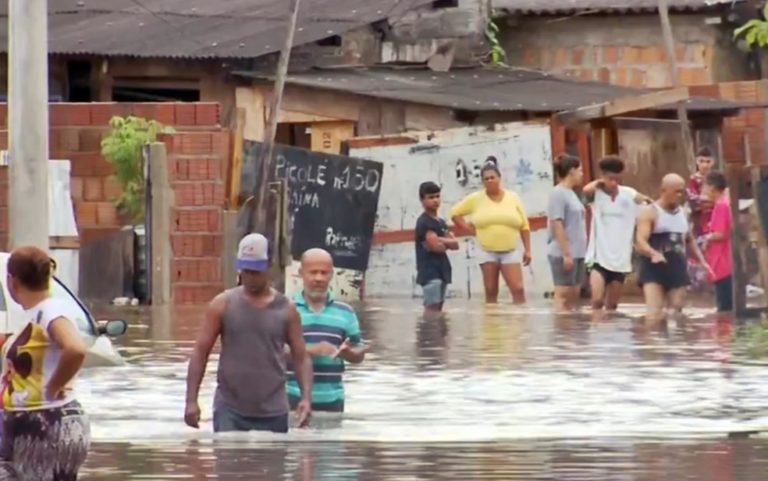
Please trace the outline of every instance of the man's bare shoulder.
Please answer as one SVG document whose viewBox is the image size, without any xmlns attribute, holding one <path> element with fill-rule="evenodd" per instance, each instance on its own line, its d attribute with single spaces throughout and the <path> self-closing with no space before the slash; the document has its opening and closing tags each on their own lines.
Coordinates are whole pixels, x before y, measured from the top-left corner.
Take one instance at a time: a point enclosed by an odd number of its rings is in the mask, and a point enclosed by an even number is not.
<svg viewBox="0 0 768 481">
<path fill-rule="evenodd" d="M 657 213 L 656 209 L 653 204 L 647 204 L 639 206 L 638 219 L 643 220 L 655 220 Z"/>
<path fill-rule="evenodd" d="M 225 290 L 216 295 L 210 302 L 208 306 L 208 311 L 210 312 L 223 313 L 227 305 L 229 296 L 231 290 Z"/>
</svg>

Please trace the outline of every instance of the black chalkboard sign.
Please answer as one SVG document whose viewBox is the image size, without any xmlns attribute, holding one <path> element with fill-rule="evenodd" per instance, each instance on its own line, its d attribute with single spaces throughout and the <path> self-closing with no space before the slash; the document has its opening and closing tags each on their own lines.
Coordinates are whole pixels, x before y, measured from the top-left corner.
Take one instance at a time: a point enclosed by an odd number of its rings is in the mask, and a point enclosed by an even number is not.
<svg viewBox="0 0 768 481">
<path fill-rule="evenodd" d="M 275 145 L 273 168 L 270 174 L 270 181 L 286 179 L 289 192 L 289 207 L 291 218 L 291 251 L 293 259 L 298 260 L 303 252 L 310 248 L 319 247 L 331 252 L 336 267 L 363 271 L 367 269 L 381 185 L 383 165 L 378 162 L 338 155 L 322 153 L 284 145 Z M 257 182 L 257 162 L 261 143 L 245 140 L 244 145 L 244 159 L 241 180 L 241 194 L 246 197 L 252 193 Z"/>
</svg>

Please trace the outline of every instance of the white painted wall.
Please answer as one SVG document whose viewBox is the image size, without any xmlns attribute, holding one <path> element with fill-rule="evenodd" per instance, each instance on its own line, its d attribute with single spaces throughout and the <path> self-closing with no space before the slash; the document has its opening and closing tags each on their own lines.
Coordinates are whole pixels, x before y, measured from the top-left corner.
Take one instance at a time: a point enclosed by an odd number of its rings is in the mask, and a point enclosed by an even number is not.
<svg viewBox="0 0 768 481">
<path fill-rule="evenodd" d="M 422 209 L 418 195 L 418 187 L 421 182 L 431 180 L 442 185 L 443 206 L 440 213 L 446 218 L 451 206 L 470 193 L 482 188 L 479 171 L 488 156 L 493 155 L 497 158 L 505 187 L 518 192 L 530 217 L 545 216 L 548 197 L 553 188 L 550 126 L 518 123 L 510 123 L 487 127 L 458 128 L 432 133 L 414 133 L 419 142 L 413 144 L 351 149 L 350 156 L 370 159 L 385 163 L 376 226 L 376 231 L 392 231 L 413 229 Z M 380 297 L 410 295 L 420 295 L 420 289 L 415 283 L 415 255 L 413 242 L 373 246 L 365 280 L 365 297 Z M 481 273 L 475 257 L 475 239 L 464 239 L 459 251 L 450 253 L 454 276 L 448 295 L 456 297 L 482 296 L 483 291 Z M 539 298 L 552 289 L 552 280 L 546 256 L 546 230 L 532 232 L 533 260 L 531 268 L 524 269 L 526 288 L 530 298 Z"/>
</svg>

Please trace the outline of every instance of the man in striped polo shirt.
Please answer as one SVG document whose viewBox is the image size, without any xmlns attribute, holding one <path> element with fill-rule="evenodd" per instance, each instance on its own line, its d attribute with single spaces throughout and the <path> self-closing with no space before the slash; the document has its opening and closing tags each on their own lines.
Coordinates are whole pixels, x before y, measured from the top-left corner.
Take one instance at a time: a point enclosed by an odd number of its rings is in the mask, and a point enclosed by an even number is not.
<svg viewBox="0 0 768 481">
<path fill-rule="evenodd" d="M 367 348 L 362 342 L 358 320 L 353 308 L 347 304 L 334 299 L 333 294 L 328 290 L 333 273 L 333 261 L 331 255 L 323 249 L 309 249 L 302 255 L 300 272 L 303 283 L 303 290 L 295 295 L 294 301 L 301 318 L 306 348 L 312 358 L 314 373 L 314 383 L 312 391 L 312 405 L 314 410 L 340 413 L 344 411 L 344 390 L 342 378 L 346 362 L 357 363 L 363 362 Z M 300 389 L 293 371 L 289 369 L 287 389 L 292 410 L 300 400 Z"/>
</svg>

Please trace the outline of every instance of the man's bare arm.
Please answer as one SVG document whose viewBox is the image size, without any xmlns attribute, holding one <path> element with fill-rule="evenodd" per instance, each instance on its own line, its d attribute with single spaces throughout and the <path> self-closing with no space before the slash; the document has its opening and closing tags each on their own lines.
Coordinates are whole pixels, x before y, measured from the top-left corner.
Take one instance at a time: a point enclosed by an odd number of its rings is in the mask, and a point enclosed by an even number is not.
<svg viewBox="0 0 768 481">
<path fill-rule="evenodd" d="M 695 258 L 699 261 L 700 264 L 704 266 L 708 266 L 708 265 L 704 256 L 696 241 L 695 237 L 690 229 L 686 236 L 686 241 L 689 249 L 691 249 L 694 254 Z"/>
<path fill-rule="evenodd" d="M 582 187 L 582 193 L 587 200 L 591 202 L 594 198 L 596 192 L 598 188 L 600 188 L 603 182 L 602 179 L 598 179 L 589 183 Z"/>
<path fill-rule="evenodd" d="M 636 248 L 640 254 L 648 257 L 652 257 L 657 254 L 656 250 L 651 247 L 649 243 L 650 236 L 653 229 L 653 224 L 655 221 L 655 211 L 651 206 L 642 207 L 638 216 L 636 230 L 636 238 L 635 240 Z"/>
<path fill-rule="evenodd" d="M 291 304 L 289 315 L 289 322 L 287 342 L 290 348 L 293 366 L 296 377 L 301 390 L 302 399 L 307 400 L 311 400 L 313 374 L 311 358 L 306 349 L 300 315 L 295 307 Z"/>
<path fill-rule="evenodd" d="M 205 372 L 210 353 L 221 333 L 222 317 L 226 307 L 226 295 L 222 292 L 212 300 L 208 307 L 205 315 L 205 319 L 198 333 L 198 336 L 190 358 L 188 367 L 186 400 L 188 404 L 197 402 L 199 393 L 199 389 Z"/>
</svg>

